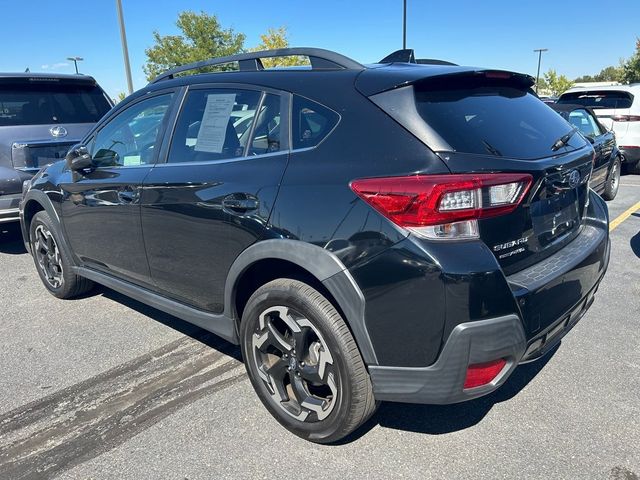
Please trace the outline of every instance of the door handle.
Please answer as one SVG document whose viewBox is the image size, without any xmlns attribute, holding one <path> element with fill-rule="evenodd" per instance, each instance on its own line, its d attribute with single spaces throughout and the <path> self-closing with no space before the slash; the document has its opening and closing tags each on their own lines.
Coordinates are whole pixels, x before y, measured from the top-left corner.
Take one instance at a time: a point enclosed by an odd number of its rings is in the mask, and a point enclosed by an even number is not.
<svg viewBox="0 0 640 480">
<path fill-rule="evenodd" d="M 243 196 L 246 198 L 239 198 L 238 199 L 239 195 L 229 195 L 223 199 L 222 204 L 223 208 L 231 213 L 242 214 L 255 210 L 259 209 L 259 203 L 258 199 L 252 196 Z"/>
</svg>

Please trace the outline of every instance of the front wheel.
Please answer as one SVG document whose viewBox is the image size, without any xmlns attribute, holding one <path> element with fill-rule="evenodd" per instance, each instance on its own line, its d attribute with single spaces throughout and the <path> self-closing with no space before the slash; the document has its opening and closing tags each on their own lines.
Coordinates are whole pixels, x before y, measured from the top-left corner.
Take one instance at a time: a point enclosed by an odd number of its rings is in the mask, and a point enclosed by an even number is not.
<svg viewBox="0 0 640 480">
<path fill-rule="evenodd" d="M 248 375 L 260 399 L 273 416 L 290 431 L 303 438 L 318 443 L 330 443 L 342 439 L 361 425 L 374 413 L 376 406 L 369 376 L 350 330 L 332 304 L 319 292 L 307 284 L 292 279 L 278 279 L 263 285 L 251 296 L 244 310 L 241 326 L 241 347 Z"/>
<path fill-rule="evenodd" d="M 602 197 L 606 200 L 610 201 L 616 197 L 619 187 L 620 180 L 621 164 L 620 159 L 618 156 L 614 161 L 608 176 L 606 180 L 605 187 Z"/>
<path fill-rule="evenodd" d="M 36 213 L 31 222 L 29 230 L 29 236 L 31 252 L 33 256 L 36 268 L 44 286 L 55 296 L 59 298 L 72 298 L 93 289 L 93 282 L 77 275 L 72 270 L 72 264 L 64 250 L 60 248 L 60 240 L 56 229 L 51 219 L 46 211 L 41 211 Z"/>
</svg>

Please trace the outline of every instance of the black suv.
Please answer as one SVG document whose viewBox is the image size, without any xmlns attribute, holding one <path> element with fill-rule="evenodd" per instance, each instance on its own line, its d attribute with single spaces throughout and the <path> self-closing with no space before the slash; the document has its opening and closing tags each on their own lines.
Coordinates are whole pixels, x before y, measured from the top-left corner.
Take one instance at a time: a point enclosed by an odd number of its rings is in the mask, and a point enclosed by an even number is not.
<svg viewBox="0 0 640 480">
<path fill-rule="evenodd" d="M 195 324 L 241 346 L 249 378 L 266 408 L 289 430 L 314 442 L 335 442 L 363 424 L 382 400 L 441 404 L 464 401 L 492 392 L 506 381 L 518 364 L 540 357 L 560 341 L 590 307 L 609 260 L 608 213 L 604 201 L 588 188 L 594 154 L 591 144 L 533 94 L 530 75 L 449 65 L 416 64 L 410 51 L 394 55 L 399 61 L 365 66 L 336 53 L 318 49 L 294 48 L 219 58 L 171 70 L 117 106 L 62 161 L 43 170 L 26 185 L 21 210 L 23 234 L 44 285 L 57 297 L 68 298 L 88 291 L 94 281 Z M 264 70 L 261 57 L 307 56 L 311 67 Z M 201 72 L 221 65 L 228 71 Z"/>
<path fill-rule="evenodd" d="M 92 77 L 83 75 L 43 74 L 33 73 L 0 73 L 0 223 L 19 221 L 19 202 L 21 198 L 22 184 L 42 167 L 64 158 L 70 147 L 78 142 L 112 107 L 111 101 Z"/>
</svg>

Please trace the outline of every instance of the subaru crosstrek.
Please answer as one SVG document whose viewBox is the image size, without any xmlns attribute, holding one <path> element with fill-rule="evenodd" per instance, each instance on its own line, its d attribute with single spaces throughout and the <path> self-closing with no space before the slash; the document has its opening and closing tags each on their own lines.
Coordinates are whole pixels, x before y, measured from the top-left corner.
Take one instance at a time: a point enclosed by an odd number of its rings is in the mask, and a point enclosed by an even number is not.
<svg viewBox="0 0 640 480">
<path fill-rule="evenodd" d="M 81 75 L 18 73 L 0 73 L 0 223 L 19 221 L 19 203 L 22 191 L 22 184 L 43 166 L 63 159 L 71 146 L 77 143 L 112 106 L 111 101 L 92 77 Z"/>
<path fill-rule="evenodd" d="M 344 438 L 373 414 L 379 401 L 446 404 L 480 397 L 500 387 L 519 364 L 543 356 L 574 326 L 590 306 L 609 260 L 608 213 L 604 201 L 588 188 L 594 154 L 591 144 L 535 96 L 530 75 L 476 68 L 396 62 L 365 66 L 336 53 L 318 49 L 295 48 L 219 58 L 170 70 L 117 106 L 61 161 L 41 171 L 26 185 L 20 213 L 24 237 L 43 283 L 54 296 L 68 298 L 88 291 L 94 281 L 211 331 L 241 347 L 248 375 L 261 401 L 281 424 L 304 439 L 324 443 Z M 264 70 L 261 57 L 308 56 L 310 67 Z M 250 126 L 236 129 L 238 115 L 252 115 Z M 203 72 L 224 64 L 225 72 Z"/>
</svg>

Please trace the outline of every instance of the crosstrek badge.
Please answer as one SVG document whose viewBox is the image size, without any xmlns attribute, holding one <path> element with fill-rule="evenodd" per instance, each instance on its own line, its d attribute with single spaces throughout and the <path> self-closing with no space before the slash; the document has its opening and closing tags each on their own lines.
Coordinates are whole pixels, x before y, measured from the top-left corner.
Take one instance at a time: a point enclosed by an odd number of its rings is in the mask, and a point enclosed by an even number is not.
<svg viewBox="0 0 640 480">
<path fill-rule="evenodd" d="M 510 248 L 527 243 L 528 239 L 528 237 L 524 237 L 519 239 L 500 244 L 493 246 L 492 251 L 497 252 Z M 524 251 L 524 249 L 523 249 L 519 251 Z"/>
</svg>

